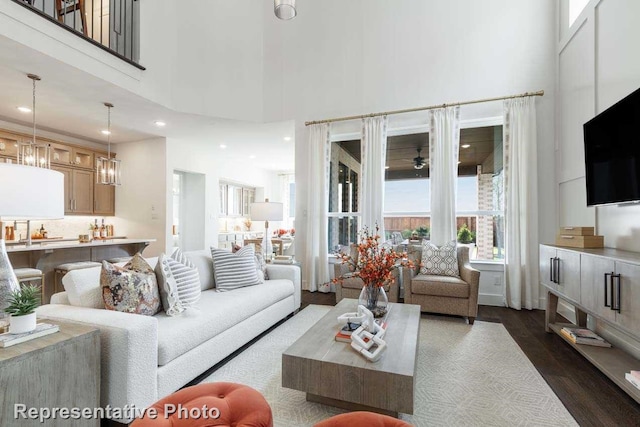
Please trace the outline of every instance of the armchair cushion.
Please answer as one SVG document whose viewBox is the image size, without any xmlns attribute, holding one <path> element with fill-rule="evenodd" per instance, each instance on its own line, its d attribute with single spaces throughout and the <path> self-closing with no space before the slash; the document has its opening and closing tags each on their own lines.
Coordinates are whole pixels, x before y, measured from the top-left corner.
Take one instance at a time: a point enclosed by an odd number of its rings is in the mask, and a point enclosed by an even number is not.
<svg viewBox="0 0 640 427">
<path fill-rule="evenodd" d="M 411 292 L 415 294 L 450 297 L 461 298 L 469 298 L 469 285 L 459 278 L 450 276 L 428 275 L 419 274 L 412 279 L 411 288 Z"/>
</svg>

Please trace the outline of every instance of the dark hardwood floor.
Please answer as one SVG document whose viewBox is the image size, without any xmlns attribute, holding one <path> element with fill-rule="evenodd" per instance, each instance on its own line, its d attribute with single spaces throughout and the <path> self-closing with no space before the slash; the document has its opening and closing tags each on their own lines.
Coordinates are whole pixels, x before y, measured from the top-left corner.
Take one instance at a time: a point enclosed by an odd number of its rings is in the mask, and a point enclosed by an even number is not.
<svg viewBox="0 0 640 427">
<path fill-rule="evenodd" d="M 555 334 L 546 333 L 544 329 L 544 310 L 518 311 L 502 307 L 480 306 L 477 320 L 502 323 L 515 341 L 572 415 L 581 426 L 640 426 L 640 405 L 630 397 L 582 356 Z M 303 290 L 302 304 L 335 305 L 335 294 L 311 293 Z"/>
</svg>

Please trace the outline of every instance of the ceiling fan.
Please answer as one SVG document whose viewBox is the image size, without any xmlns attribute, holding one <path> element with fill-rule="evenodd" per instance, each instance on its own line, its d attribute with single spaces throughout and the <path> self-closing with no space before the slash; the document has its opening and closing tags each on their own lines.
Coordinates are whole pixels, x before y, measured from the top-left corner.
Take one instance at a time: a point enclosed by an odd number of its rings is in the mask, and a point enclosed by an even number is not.
<svg viewBox="0 0 640 427">
<path fill-rule="evenodd" d="M 414 165 L 414 169 L 418 170 L 422 169 L 425 165 L 426 164 L 425 159 L 420 155 L 422 148 L 417 148 L 418 156 L 413 159 Z"/>
</svg>

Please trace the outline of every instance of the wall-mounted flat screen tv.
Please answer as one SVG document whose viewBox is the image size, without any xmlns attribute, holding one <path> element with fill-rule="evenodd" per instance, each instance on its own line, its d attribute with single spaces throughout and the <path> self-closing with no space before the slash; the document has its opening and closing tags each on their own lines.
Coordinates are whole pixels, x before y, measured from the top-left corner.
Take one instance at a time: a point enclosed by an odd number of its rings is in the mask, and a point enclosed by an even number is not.
<svg viewBox="0 0 640 427">
<path fill-rule="evenodd" d="M 589 121 L 583 125 L 586 169 L 587 206 L 631 202 L 640 200 L 640 88 Z"/>
</svg>

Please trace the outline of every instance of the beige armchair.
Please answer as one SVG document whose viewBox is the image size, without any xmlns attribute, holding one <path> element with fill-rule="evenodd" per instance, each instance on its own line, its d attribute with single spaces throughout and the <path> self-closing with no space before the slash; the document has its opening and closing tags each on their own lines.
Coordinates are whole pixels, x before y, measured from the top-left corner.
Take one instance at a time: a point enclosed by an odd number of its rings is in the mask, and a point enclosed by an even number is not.
<svg viewBox="0 0 640 427">
<path fill-rule="evenodd" d="M 336 294 L 336 303 L 340 302 L 343 298 L 349 298 L 358 299 L 364 285 L 363 281 L 360 277 L 354 276 L 352 272 L 350 272 L 348 264 L 343 264 L 339 263 L 334 265 L 335 277 L 344 277 L 342 281 L 335 284 Z M 398 302 L 399 290 L 399 270 L 393 270 L 394 282 L 390 284 L 385 285 L 384 289 L 387 295 L 389 302 Z"/>
<path fill-rule="evenodd" d="M 335 278 L 343 277 L 342 281 L 335 284 L 336 294 L 336 304 L 344 298 L 351 298 L 356 299 L 360 296 L 364 283 L 362 279 L 356 276 L 350 270 L 349 264 L 343 264 L 339 261 L 334 267 Z M 399 294 L 399 268 L 393 271 L 394 282 L 383 286 L 389 302 L 398 302 Z M 353 260 L 357 261 L 358 257 L 358 245 L 352 244 L 343 248 L 346 254 L 346 250 Z"/>
<path fill-rule="evenodd" d="M 420 305 L 423 312 L 428 312 L 463 316 L 468 318 L 469 324 L 473 325 L 477 314 L 480 271 L 472 268 L 469 261 L 469 248 L 462 246 L 457 248 L 457 254 L 460 277 L 429 275 L 423 275 L 419 273 L 419 265 L 422 255 L 421 246 L 410 246 L 408 250 L 408 257 L 413 260 L 416 266 L 413 270 L 403 266 L 402 272 L 404 291 L 404 303 Z"/>
</svg>

